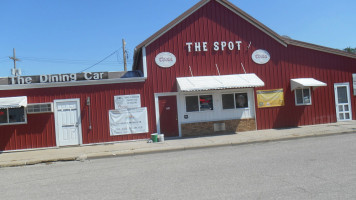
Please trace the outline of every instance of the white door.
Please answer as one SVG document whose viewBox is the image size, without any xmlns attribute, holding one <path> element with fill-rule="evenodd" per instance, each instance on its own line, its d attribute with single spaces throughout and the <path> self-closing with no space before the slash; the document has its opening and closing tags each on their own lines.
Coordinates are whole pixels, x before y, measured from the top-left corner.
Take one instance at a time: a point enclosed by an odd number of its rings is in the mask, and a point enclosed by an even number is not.
<svg viewBox="0 0 356 200">
<path fill-rule="evenodd" d="M 57 142 L 57 146 L 78 145 L 81 143 L 81 129 L 80 110 L 80 106 L 79 99 L 68 99 L 64 100 L 54 100 L 55 114 L 56 134 Z"/>
<path fill-rule="evenodd" d="M 352 120 L 351 104 L 350 95 L 349 83 L 335 83 L 334 85 L 335 95 L 336 111 L 337 117 L 337 121 L 343 121 Z"/>
</svg>

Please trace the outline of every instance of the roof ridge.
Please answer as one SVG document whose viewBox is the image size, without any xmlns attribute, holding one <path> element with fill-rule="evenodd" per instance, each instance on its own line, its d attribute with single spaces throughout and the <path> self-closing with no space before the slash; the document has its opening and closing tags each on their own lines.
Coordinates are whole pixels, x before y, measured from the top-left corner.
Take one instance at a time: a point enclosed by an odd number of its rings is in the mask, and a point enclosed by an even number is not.
<svg viewBox="0 0 356 200">
<path fill-rule="evenodd" d="M 135 49 L 139 49 L 146 45 L 150 44 L 154 41 L 159 37 L 168 31 L 176 25 L 192 14 L 197 10 L 206 4 L 211 1 L 215 1 L 219 3 L 234 12 L 241 17 L 246 20 L 253 25 L 273 38 L 286 47 L 287 45 L 281 36 L 268 27 L 257 20 L 239 8 L 227 0 L 201 0 L 196 4 L 169 23 L 157 31 L 155 33 L 145 40 L 138 45 L 137 45 Z"/>
<path fill-rule="evenodd" d="M 354 58 L 356 59 L 356 54 L 354 54 L 338 49 L 324 46 L 306 42 L 289 38 L 282 37 L 283 40 L 289 45 L 297 46 L 307 48 L 324 52 L 338 55 L 347 57 Z"/>
</svg>

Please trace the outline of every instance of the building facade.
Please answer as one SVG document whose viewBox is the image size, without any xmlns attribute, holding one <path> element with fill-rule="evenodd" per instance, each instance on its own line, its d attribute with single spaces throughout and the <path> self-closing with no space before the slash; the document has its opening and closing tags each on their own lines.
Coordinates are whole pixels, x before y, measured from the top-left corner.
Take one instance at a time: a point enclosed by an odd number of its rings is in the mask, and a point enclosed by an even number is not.
<svg viewBox="0 0 356 200">
<path fill-rule="evenodd" d="M 151 133 L 164 133 L 166 137 L 182 137 L 287 127 L 326 123 L 355 119 L 354 77 L 356 62 L 356 56 L 342 51 L 303 42 L 280 36 L 226 0 L 202 0 L 135 48 L 133 72 L 106 72 L 0 78 L 0 151 L 92 144 L 149 138 Z"/>
</svg>

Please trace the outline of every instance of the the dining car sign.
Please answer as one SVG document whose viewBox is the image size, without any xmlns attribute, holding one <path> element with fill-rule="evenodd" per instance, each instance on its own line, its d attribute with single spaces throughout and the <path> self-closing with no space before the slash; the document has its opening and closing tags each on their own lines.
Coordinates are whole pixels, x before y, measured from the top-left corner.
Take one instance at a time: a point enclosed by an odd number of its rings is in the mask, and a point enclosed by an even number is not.
<svg viewBox="0 0 356 200">
<path fill-rule="evenodd" d="M 281 36 L 226 0 L 202 0 L 137 46 L 134 53 L 132 71 L 124 72 L 96 72 L 49 74 L 33 76 L 17 76 L 0 78 L 0 151 L 80 145 L 148 139 L 152 133 L 163 133 L 167 137 L 182 137 L 241 132 L 245 131 L 298 126 L 351 120 L 355 119 L 356 101 L 353 94 L 356 56 L 342 51 L 299 41 Z"/>
<path fill-rule="evenodd" d="M 82 72 L 84 73 L 80 73 L 60 74 L 45 75 L 29 76 L 23 76 L 9 77 L 8 79 L 8 83 L 13 85 L 14 84 L 22 84 L 43 83 L 49 83 L 77 81 L 88 80 L 95 80 L 108 79 L 108 72 Z"/>
</svg>

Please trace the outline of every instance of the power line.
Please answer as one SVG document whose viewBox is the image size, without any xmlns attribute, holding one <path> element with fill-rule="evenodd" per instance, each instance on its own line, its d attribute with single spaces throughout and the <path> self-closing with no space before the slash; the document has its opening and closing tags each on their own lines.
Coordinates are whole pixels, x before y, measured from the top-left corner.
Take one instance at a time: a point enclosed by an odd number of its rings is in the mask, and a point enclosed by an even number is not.
<svg viewBox="0 0 356 200">
<path fill-rule="evenodd" d="M 105 60 L 113 55 L 119 51 L 117 50 L 115 50 L 115 51 L 103 59 L 93 65 L 89 67 L 84 69 L 85 70 L 80 71 L 80 73 L 85 71 L 99 64 Z"/>
<path fill-rule="evenodd" d="M 49 63 L 58 64 L 75 65 L 88 65 L 95 61 L 85 61 L 81 62 L 65 61 L 45 60 L 41 60 L 23 59 L 23 57 L 20 57 L 22 63 L 26 65 L 26 64 L 34 62 L 37 63 Z M 108 60 L 100 63 L 102 65 L 112 65 L 119 64 L 123 64 L 125 63 L 121 60 Z M 5 59 L 7 60 L 0 60 L 0 63 L 10 63 L 13 61 L 9 59 Z M 127 61 L 127 63 L 133 63 L 133 59 L 129 58 Z"/>
<path fill-rule="evenodd" d="M 95 62 L 94 60 L 76 60 L 68 59 L 52 58 L 46 58 L 30 57 L 19 57 L 23 60 L 37 61 L 42 62 L 42 61 L 45 62 L 61 62 L 65 63 L 67 62 L 76 63 L 80 63 Z"/>
<path fill-rule="evenodd" d="M 96 61 L 71 61 L 67 60 L 69 61 L 52 60 L 45 60 L 29 59 L 22 59 L 22 58 L 21 56 L 22 61 L 27 62 L 25 61 L 29 62 L 33 62 L 48 63 L 66 64 L 76 64 L 76 65 L 81 64 L 90 65 L 88 64 L 92 63 Z M 105 63 L 110 64 L 117 64 L 117 61 L 105 61 Z"/>
<path fill-rule="evenodd" d="M 103 59 L 97 62 L 93 60 L 77 60 L 71 59 L 51 58 L 31 57 L 25 57 L 27 56 L 22 57 L 18 57 L 22 60 L 22 64 L 29 65 L 29 63 L 33 62 L 44 63 L 63 64 L 70 65 L 86 65 L 91 63 L 96 62 L 95 64 L 81 71 L 82 72 L 91 68 L 98 65 L 123 65 L 124 61 L 119 57 L 120 53 L 120 49 L 113 52 L 109 55 Z M 11 63 L 11 60 L 7 57 L 0 57 L 0 63 L 3 63 L 7 65 Z M 126 50 L 126 55 L 127 63 L 131 65 L 133 63 L 133 59 L 129 57 L 129 55 L 130 51 Z M 115 54 L 116 54 L 115 58 L 110 60 L 106 60 L 110 57 Z"/>
<path fill-rule="evenodd" d="M 11 62 L 11 60 L 0 60 L 0 63 Z"/>
</svg>

